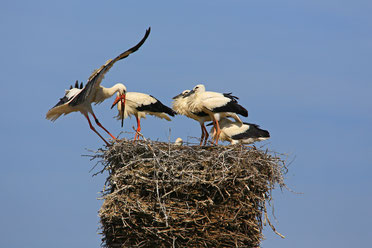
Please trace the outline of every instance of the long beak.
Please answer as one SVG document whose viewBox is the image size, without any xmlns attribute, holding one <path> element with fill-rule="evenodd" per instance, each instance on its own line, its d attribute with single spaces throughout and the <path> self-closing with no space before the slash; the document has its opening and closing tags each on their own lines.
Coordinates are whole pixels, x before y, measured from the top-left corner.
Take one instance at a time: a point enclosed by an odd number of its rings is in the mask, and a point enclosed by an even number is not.
<svg viewBox="0 0 372 248">
<path fill-rule="evenodd" d="M 172 99 L 176 99 L 180 97 L 181 95 L 182 97 L 182 93 L 181 93 L 177 95 L 172 98 Z"/>
<path fill-rule="evenodd" d="M 192 90 L 183 97 L 187 97 L 195 93 L 195 92 L 196 91 Z"/>
<path fill-rule="evenodd" d="M 205 126 L 209 126 L 213 125 L 213 122 L 210 123 Z"/>
<path fill-rule="evenodd" d="M 111 107 L 111 109 L 117 104 L 118 104 L 120 100 L 121 105 L 121 109 L 120 113 L 121 121 L 122 119 L 121 125 L 123 128 L 124 117 L 125 105 L 126 99 L 126 95 L 124 92 L 124 94 L 117 96 L 113 103 Z"/>
<path fill-rule="evenodd" d="M 111 109 L 120 101 L 121 97 L 119 96 L 117 96 L 113 103 L 111 107 Z"/>
<path fill-rule="evenodd" d="M 121 123 L 121 127 L 123 127 L 124 119 L 125 104 L 126 98 L 126 94 L 124 93 L 121 98 L 121 121 L 122 119 Z"/>
</svg>

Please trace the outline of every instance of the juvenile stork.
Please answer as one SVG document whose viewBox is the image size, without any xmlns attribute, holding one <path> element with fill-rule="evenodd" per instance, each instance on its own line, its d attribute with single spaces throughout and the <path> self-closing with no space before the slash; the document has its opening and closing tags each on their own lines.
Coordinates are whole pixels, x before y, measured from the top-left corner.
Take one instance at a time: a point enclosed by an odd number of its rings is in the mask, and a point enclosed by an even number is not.
<svg viewBox="0 0 372 248">
<path fill-rule="evenodd" d="M 123 119 L 133 115 L 136 117 L 137 123 L 137 127 L 135 136 L 133 140 L 138 140 L 140 136 L 139 133 L 141 131 L 140 118 L 146 118 L 146 114 L 152 115 L 162 119 L 166 119 L 167 121 L 171 121 L 170 116 L 174 117 L 176 113 L 171 109 L 160 102 L 159 100 L 152 96 L 144 93 L 132 92 L 127 92 L 126 94 L 124 103 L 120 101 L 122 96 L 118 93 L 116 98 L 111 108 L 113 108 L 116 104 L 119 112 L 117 119 L 123 121 Z"/>
<path fill-rule="evenodd" d="M 202 134 L 201 135 L 200 141 L 200 145 L 202 145 L 204 140 L 204 145 L 206 145 L 209 135 L 207 130 L 204 124 L 205 122 L 212 121 L 212 119 L 209 114 L 203 111 L 197 112 L 192 112 L 189 104 L 190 90 L 184 90 L 183 92 L 174 97 L 173 98 L 172 108 L 179 114 L 184 115 L 199 122 L 201 129 Z M 234 113 L 230 113 L 226 112 L 227 113 L 221 113 L 221 116 L 226 117 L 231 117 L 235 119 L 236 121 L 240 121 L 241 122 L 240 118 Z M 230 95 L 228 94 L 223 94 L 226 95 Z"/>
<path fill-rule="evenodd" d="M 245 108 L 238 104 L 237 100 L 238 98 L 230 93 L 223 93 L 225 94 L 209 91 L 205 91 L 205 85 L 199 84 L 194 87 L 186 96 L 188 99 L 189 110 L 195 113 L 204 112 L 208 114 L 213 122 L 216 134 L 214 135 L 215 143 L 217 146 L 221 131 L 219 125 L 219 121 L 222 117 L 235 115 L 237 118 L 234 118 L 238 121 L 241 122 L 240 118 L 236 116 L 238 114 L 246 117 L 248 116 L 248 112 Z"/>
<path fill-rule="evenodd" d="M 109 134 L 113 139 L 117 139 L 101 125 L 94 113 L 91 104 L 94 103 L 100 103 L 113 95 L 117 92 L 120 97 L 120 101 L 124 102 L 126 90 L 126 87 L 122 84 L 117 84 L 110 88 L 106 88 L 100 85 L 105 75 L 116 62 L 127 57 L 132 53 L 138 50 L 143 45 L 149 34 L 151 29 L 148 28 L 142 40 L 136 45 L 113 59 L 108 60 L 106 63 L 92 73 L 85 86 L 81 89 L 77 87 L 65 91 L 65 95 L 54 107 L 47 112 L 46 119 L 54 121 L 62 115 L 66 115 L 72 112 L 78 111 L 85 116 L 88 121 L 90 127 L 108 146 L 109 144 L 96 130 L 92 125 L 88 115 L 89 113 L 94 117 L 96 124 Z"/>
<path fill-rule="evenodd" d="M 245 144 L 249 144 L 257 141 L 261 141 L 269 139 L 270 135 L 268 131 L 259 128 L 259 126 L 255 124 L 247 123 L 234 122 L 226 118 L 222 118 L 219 123 L 221 130 L 221 135 L 219 136 L 219 140 L 224 141 L 228 141 L 232 144 L 236 144 L 240 143 Z M 211 123 L 206 126 L 212 125 L 214 123 Z"/>
<path fill-rule="evenodd" d="M 203 112 L 200 112 L 194 113 L 189 110 L 188 97 L 190 90 L 184 90 L 183 92 L 174 97 L 173 96 L 172 108 L 179 114 L 184 115 L 199 122 L 201 129 L 202 134 L 201 135 L 200 141 L 200 145 L 202 145 L 204 140 L 204 145 L 206 145 L 207 140 L 209 136 L 208 132 L 205 127 L 204 123 L 211 120 L 210 116 L 206 113 L 202 111 Z"/>
</svg>

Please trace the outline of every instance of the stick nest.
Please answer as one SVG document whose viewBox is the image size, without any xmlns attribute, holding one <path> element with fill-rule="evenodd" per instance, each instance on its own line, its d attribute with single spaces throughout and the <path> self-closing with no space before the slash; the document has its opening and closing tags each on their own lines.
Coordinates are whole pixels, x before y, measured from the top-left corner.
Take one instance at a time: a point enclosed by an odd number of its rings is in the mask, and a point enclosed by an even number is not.
<svg viewBox="0 0 372 248">
<path fill-rule="evenodd" d="M 140 141 L 134 142 L 124 139 L 116 141 L 108 150 L 101 150 L 92 158 L 99 158 L 104 167 L 100 173 L 108 170 L 109 174 L 103 194 L 104 201 L 99 213 L 101 219 L 103 247 L 113 248 L 120 247 L 258 247 L 262 238 L 263 219 L 268 221 L 265 202 L 271 200 L 271 192 L 275 185 L 284 186 L 283 176 L 286 172 L 286 167 L 284 162 L 280 157 L 261 150 L 253 149 L 238 145 L 232 146 L 212 146 L 208 147 L 192 146 L 177 146 L 169 143 L 150 141 Z M 274 227 L 269 223 L 275 232 Z"/>
</svg>

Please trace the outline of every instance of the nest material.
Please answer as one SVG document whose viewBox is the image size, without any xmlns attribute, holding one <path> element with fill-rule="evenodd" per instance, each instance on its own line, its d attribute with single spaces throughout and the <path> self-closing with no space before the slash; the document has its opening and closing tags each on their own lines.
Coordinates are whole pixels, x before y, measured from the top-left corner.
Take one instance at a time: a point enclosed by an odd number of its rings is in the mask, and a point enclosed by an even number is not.
<svg viewBox="0 0 372 248">
<path fill-rule="evenodd" d="M 124 247 L 258 247 L 262 238 L 262 226 L 266 211 L 265 201 L 271 199 L 271 190 L 277 185 L 284 186 L 283 175 L 286 171 L 285 163 L 279 156 L 271 155 L 266 151 L 259 150 L 237 145 L 233 146 L 213 146 L 209 147 L 191 146 L 177 146 L 169 143 L 149 141 L 139 141 L 135 142 L 124 139 L 115 143 L 107 150 L 103 150 L 94 157 L 101 157 L 104 168 L 101 172 L 108 170 L 107 187 L 103 194 L 104 202 L 99 213 L 101 219 L 103 240 L 103 246 L 111 248 Z"/>
</svg>

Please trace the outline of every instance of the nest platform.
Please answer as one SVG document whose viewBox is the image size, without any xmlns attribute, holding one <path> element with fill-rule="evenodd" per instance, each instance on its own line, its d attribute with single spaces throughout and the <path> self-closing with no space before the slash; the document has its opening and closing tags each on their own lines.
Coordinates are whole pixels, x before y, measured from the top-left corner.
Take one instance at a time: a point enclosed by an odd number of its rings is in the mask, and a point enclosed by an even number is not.
<svg viewBox="0 0 372 248">
<path fill-rule="evenodd" d="M 99 212 L 101 223 L 103 247 L 113 248 L 130 247 L 258 247 L 263 237 L 262 232 L 263 224 L 267 219 L 266 203 L 271 200 L 271 192 L 277 186 L 285 186 L 283 176 L 286 172 L 285 162 L 278 156 L 267 151 L 238 145 L 230 146 L 178 146 L 171 143 L 151 141 L 134 141 L 123 139 L 116 142 L 106 150 L 100 150 L 94 157 L 104 166 L 100 172 L 108 171 L 108 176 L 103 193 L 103 204 Z M 269 223 L 275 232 L 275 228 Z"/>
</svg>

